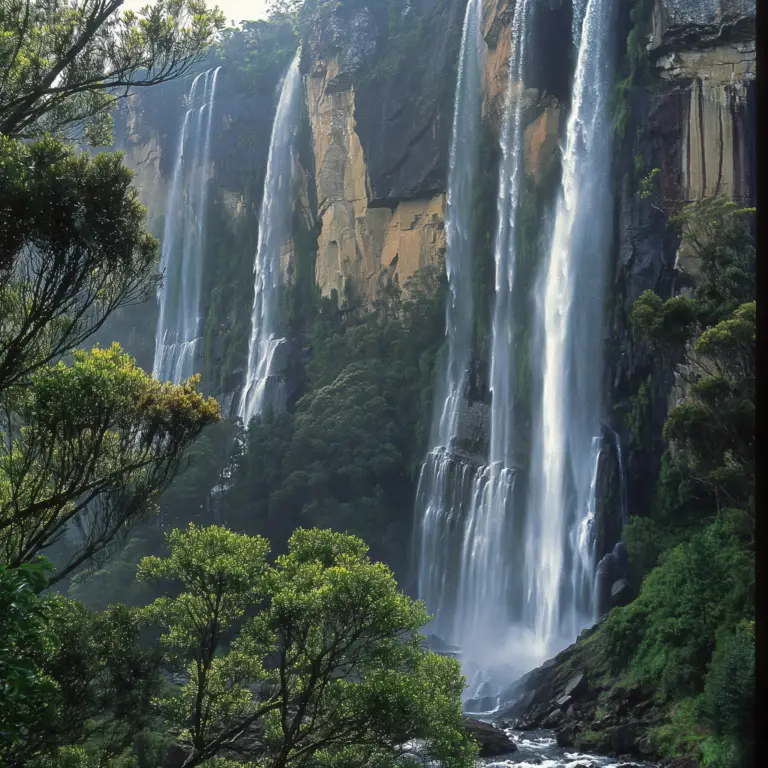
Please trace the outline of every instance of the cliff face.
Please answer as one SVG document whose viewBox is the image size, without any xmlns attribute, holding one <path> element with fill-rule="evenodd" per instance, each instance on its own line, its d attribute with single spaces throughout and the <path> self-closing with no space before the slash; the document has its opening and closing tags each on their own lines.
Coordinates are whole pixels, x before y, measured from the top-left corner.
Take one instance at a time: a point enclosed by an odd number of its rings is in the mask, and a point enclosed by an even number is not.
<svg viewBox="0 0 768 768">
<path fill-rule="evenodd" d="M 614 309 L 608 334 L 611 341 L 606 386 L 609 397 L 609 421 L 626 446 L 628 513 L 646 515 L 652 502 L 653 484 L 647 479 L 656 477 L 664 443 L 660 432 L 671 401 L 685 393 L 675 389 L 674 370 L 661 367 L 657 359 L 634 340 L 629 319 L 634 301 L 647 288 L 668 297 L 675 288 L 677 270 L 683 269 L 695 278 L 697 267 L 667 224 L 667 217 L 686 203 L 711 194 L 726 194 L 748 205 L 754 200 L 755 136 L 755 3 L 745 0 L 718 3 L 695 0 L 655 0 L 646 42 L 651 64 L 650 83 L 636 89 L 630 100 L 632 123 L 627 132 L 637 140 L 616 149 L 614 178 L 618 187 L 616 221 L 617 258 L 613 288 Z M 638 161 L 645 173 L 659 168 L 657 201 L 642 201 L 636 190 Z"/>
<path fill-rule="evenodd" d="M 460 27 L 458 0 L 424 0 L 382 13 L 381 4 L 367 3 L 352 10 L 344 9 L 316 21 L 304 61 L 306 93 L 311 128 L 320 229 L 316 267 L 317 283 L 325 296 L 336 290 L 339 296 L 358 304 L 372 301 L 392 281 L 402 286 L 420 268 L 437 263 L 445 249 L 444 227 L 446 171 L 452 104 L 451 81 L 455 66 L 454 52 Z"/>
<path fill-rule="evenodd" d="M 345 0 L 332 12 L 319 12 L 302 52 L 308 124 L 301 130 L 295 226 L 312 237 L 286 242 L 281 256 L 286 283 L 296 279 L 302 259 L 309 264 L 322 295 L 335 291 L 347 306 L 369 306 L 394 283 L 401 287 L 421 267 L 440 264 L 445 250 L 445 218 L 449 145 L 464 0 Z M 608 322 L 609 362 L 606 372 L 606 421 L 627 447 L 627 489 L 631 513 L 642 513 L 650 502 L 649 483 L 663 447 L 660 434 L 673 384 L 671 371 L 663 371 L 633 339 L 628 317 L 635 299 L 647 288 L 668 296 L 674 288 L 676 266 L 696 272 L 657 207 L 672 209 L 701 196 L 721 192 L 748 203 L 754 198 L 755 94 L 755 0 L 656 0 L 642 30 L 651 65 L 651 81 L 631 90 L 629 140 L 614 142 L 615 216 L 613 310 Z M 208 226 L 210 244 L 204 285 L 205 359 L 200 363 L 208 386 L 220 394 L 235 391 L 243 375 L 252 300 L 252 265 L 258 237 L 258 217 L 277 83 L 296 45 L 287 33 L 271 33 L 273 52 L 256 77 L 224 60 L 213 130 Z M 532 228 L 539 230 L 552 203 L 575 57 L 571 36 L 571 3 L 567 0 L 537 0 L 527 79 L 513 91 L 524 100 L 526 191 L 524 197 Z M 119 115 L 117 145 L 137 174 L 136 183 L 154 234 L 162 235 L 166 201 L 187 82 L 141 92 Z M 490 141 L 497 144 L 507 86 L 514 0 L 483 0 L 483 113 Z M 146 366 L 154 334 L 153 315 L 145 309 L 119 337 L 141 339 L 141 360 Z M 636 194 L 638 160 L 645 173 L 658 167 L 660 205 L 654 206 Z M 622 0 L 617 54 L 622 56 L 635 0 Z M 606 468 L 612 498 L 618 498 L 616 452 Z M 490 210 L 495 204 L 495 188 L 481 203 Z M 606 534 L 603 554 L 611 550 L 615 533 Z M 497 168 L 482 167 L 485 177 L 495 180 Z M 605 520 L 618 514 L 614 503 Z"/>
</svg>

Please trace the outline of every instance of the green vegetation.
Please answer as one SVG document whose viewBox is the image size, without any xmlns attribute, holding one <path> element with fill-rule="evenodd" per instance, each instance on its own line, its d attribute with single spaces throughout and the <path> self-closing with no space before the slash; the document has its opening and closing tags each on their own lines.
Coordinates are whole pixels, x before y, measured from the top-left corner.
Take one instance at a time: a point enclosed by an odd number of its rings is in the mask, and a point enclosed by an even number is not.
<svg viewBox="0 0 768 768">
<path fill-rule="evenodd" d="M 371 311 L 355 319 L 340 312 L 332 299 L 322 299 L 309 341 L 309 355 L 304 374 L 305 390 L 292 413 L 266 414 L 250 424 L 241 452 L 233 457 L 232 482 L 221 501 L 227 523 L 238 529 L 266 534 L 281 548 L 298 525 L 328 525 L 360 535 L 370 542 L 375 556 L 388 562 L 398 573 L 409 565 L 403 543 L 410 537 L 411 513 L 419 465 L 425 449 L 431 414 L 431 389 L 437 353 L 444 341 L 444 284 L 435 269 L 418 273 L 393 299 L 398 312 Z"/>
<path fill-rule="evenodd" d="M 754 695 L 754 562 L 755 252 L 750 236 L 750 210 L 740 209 L 722 197 L 705 199 L 686 207 L 677 219 L 683 233 L 683 247 L 692 249 L 700 266 L 700 280 L 691 297 L 677 296 L 665 302 L 647 291 L 636 303 L 632 319 L 638 332 L 658 351 L 684 358 L 679 369 L 687 385 L 687 395 L 670 410 L 663 432 L 670 446 L 664 458 L 655 506 L 648 518 L 634 518 L 624 533 L 634 567 L 646 574 L 638 600 L 613 612 L 602 629 L 625 683 L 655 688 L 672 718 L 654 734 L 661 750 L 670 755 L 692 752 L 707 766 L 727 768 L 750 764 L 753 752 L 752 702 Z"/>
<path fill-rule="evenodd" d="M 460 695 L 464 682 L 457 662 L 423 650 L 419 629 L 427 620 L 423 607 L 398 592 L 390 570 L 369 560 L 362 540 L 328 531 L 297 530 L 291 537 L 288 553 L 267 565 L 268 542 L 260 537 L 249 537 L 215 527 L 201 529 L 190 526 L 187 531 L 173 531 L 168 537 L 170 553 L 167 558 L 147 557 L 140 565 L 139 578 L 182 582 L 182 591 L 172 598 L 160 597 L 141 613 L 164 628 L 161 643 L 172 662 L 185 668 L 188 682 L 159 703 L 166 718 L 185 734 L 193 749 L 185 764 L 192 768 L 247 741 L 248 729 L 260 729 L 260 765 L 280 767 L 299 762 L 323 765 L 394 765 L 403 762 L 402 745 L 415 737 L 423 739 L 419 756 L 449 767 L 472 765 L 473 748 L 461 728 Z"/>
<path fill-rule="evenodd" d="M 634 0 L 630 12 L 631 27 L 627 37 L 625 54 L 620 64 L 613 93 L 614 135 L 622 141 L 626 138 L 631 119 L 631 99 L 634 90 L 647 82 L 651 75 L 648 53 L 646 45 L 647 37 L 650 31 L 654 0 Z"/>
<path fill-rule="evenodd" d="M 116 99 L 127 96 L 134 88 L 154 85 L 182 76 L 201 58 L 223 23 L 222 14 L 207 9 L 203 0 L 160 0 L 139 12 L 120 12 L 123 0 L 55 0 L 43 3 L 32 0 L 8 0 L 0 10 L 0 135 L 24 138 L 35 137 L 47 132 L 70 138 L 85 138 L 96 145 L 108 145 L 112 128 L 110 113 Z"/>
</svg>

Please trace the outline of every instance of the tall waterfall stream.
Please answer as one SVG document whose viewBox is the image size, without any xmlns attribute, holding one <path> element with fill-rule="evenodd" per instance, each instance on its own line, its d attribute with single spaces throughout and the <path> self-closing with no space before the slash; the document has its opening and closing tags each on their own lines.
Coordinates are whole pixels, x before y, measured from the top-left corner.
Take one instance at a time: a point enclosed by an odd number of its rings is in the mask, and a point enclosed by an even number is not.
<svg viewBox="0 0 768 768">
<path fill-rule="evenodd" d="M 196 75 L 187 97 L 187 108 L 181 128 L 170 189 L 166 205 L 160 269 L 165 278 L 158 291 L 159 313 L 156 334 L 153 376 L 163 381 L 168 380 L 178 384 L 196 372 L 196 360 L 201 333 L 200 303 L 205 242 L 205 217 L 207 198 L 211 127 L 219 68 Z"/>
<path fill-rule="evenodd" d="M 562 160 L 562 179 L 552 218 L 553 224 L 535 282 L 530 355 L 533 374 L 541 382 L 532 404 L 533 434 L 527 462 L 520 466 L 519 427 L 513 406 L 519 349 L 514 343 L 515 303 L 519 296 L 516 231 L 523 184 L 524 112 L 529 98 L 525 86 L 536 15 L 535 0 L 519 0 L 514 8 L 508 82 L 500 141 L 501 152 L 494 247 L 495 282 L 489 379 L 491 393 L 489 455 L 485 466 L 467 459 L 456 447 L 472 350 L 472 241 L 469 186 L 476 173 L 481 87 L 480 3 L 470 0 L 467 6 L 459 64 L 449 172 L 446 267 L 449 289 L 446 311 L 447 358 L 437 390 L 430 451 L 422 467 L 416 500 L 416 532 L 420 595 L 434 617 L 429 631 L 456 647 L 469 683 L 465 704 L 466 711 L 489 715 L 506 701 L 504 689 L 524 673 L 568 645 L 595 619 L 594 525 L 599 461 L 602 449 L 603 310 L 611 203 L 608 179 L 611 137 L 607 103 L 611 85 L 612 8 L 611 0 L 590 0 L 574 4 L 573 43 L 577 53 Z"/>
<path fill-rule="evenodd" d="M 285 339 L 278 337 L 281 245 L 289 238 L 293 200 L 292 167 L 294 159 L 296 128 L 303 95 L 302 81 L 297 53 L 282 81 L 278 105 L 273 124 L 259 220 L 258 244 L 254 264 L 254 292 L 246 380 L 239 404 L 238 415 L 246 424 L 266 406 L 279 408 L 283 397 L 282 384 L 273 377 L 286 346 Z"/>
</svg>

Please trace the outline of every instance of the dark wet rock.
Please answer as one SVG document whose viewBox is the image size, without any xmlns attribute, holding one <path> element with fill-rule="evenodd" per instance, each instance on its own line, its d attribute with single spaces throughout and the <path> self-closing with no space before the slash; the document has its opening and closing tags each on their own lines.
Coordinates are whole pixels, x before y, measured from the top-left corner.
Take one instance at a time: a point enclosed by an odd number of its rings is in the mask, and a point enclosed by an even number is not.
<svg viewBox="0 0 768 768">
<path fill-rule="evenodd" d="M 637 744 L 638 726 L 634 723 L 627 723 L 610 729 L 606 734 L 610 739 L 611 746 L 616 753 L 635 752 L 637 749 Z"/>
<path fill-rule="evenodd" d="M 447 643 L 439 637 L 435 635 L 426 635 L 425 646 L 430 650 L 439 655 L 451 657 L 456 657 L 461 653 L 461 649 L 458 647 Z"/>
<path fill-rule="evenodd" d="M 556 732 L 555 736 L 557 745 L 560 747 L 573 747 L 578 730 L 576 725 L 572 724 L 568 724 Z"/>
<path fill-rule="evenodd" d="M 564 693 L 565 697 L 577 697 L 585 691 L 587 687 L 587 682 L 583 673 L 579 673 L 571 678 L 566 685 Z"/>
<path fill-rule="evenodd" d="M 477 698 L 482 698 L 491 697 L 495 698 L 496 694 L 496 691 L 493 686 L 489 681 L 484 681 L 479 687 L 476 693 Z"/>
<path fill-rule="evenodd" d="M 628 581 L 622 578 L 614 582 L 611 588 L 611 603 L 612 607 L 618 607 L 627 605 L 632 599 L 632 590 Z"/>
<path fill-rule="evenodd" d="M 624 543 L 620 541 L 609 554 L 602 558 L 598 564 L 596 574 L 597 596 L 597 609 L 599 615 L 607 614 L 612 608 L 625 605 L 632 601 L 636 594 L 633 575 Z"/>
<path fill-rule="evenodd" d="M 163 768 L 181 768 L 188 756 L 187 750 L 179 744 L 172 744 L 169 748 L 163 763 Z"/>
<path fill-rule="evenodd" d="M 468 712 L 490 712 L 496 705 L 496 698 L 491 696 L 487 697 L 476 697 L 468 699 L 464 704 L 464 710 Z"/>
<path fill-rule="evenodd" d="M 654 21 L 651 48 L 673 49 L 710 44 L 722 38 L 744 37 L 754 40 L 756 9 L 756 0 L 659 0 L 660 11 L 654 14 Z"/>
<path fill-rule="evenodd" d="M 528 711 L 533 704 L 536 698 L 536 690 L 531 690 L 520 695 L 506 705 L 501 708 L 498 714 L 498 718 L 510 719 L 514 719 L 518 717 L 524 712 Z M 503 694 L 499 700 L 504 701 Z"/>
<path fill-rule="evenodd" d="M 639 752 L 645 755 L 653 754 L 655 751 L 654 745 L 650 734 L 638 739 L 637 746 Z"/>
<path fill-rule="evenodd" d="M 542 724 L 545 728 L 553 728 L 559 724 L 564 718 L 564 714 L 562 710 L 558 708 L 553 710 L 544 720 Z"/>
<path fill-rule="evenodd" d="M 494 757 L 514 753 L 517 749 L 515 743 L 501 730 L 488 723 L 466 717 L 463 720 L 463 727 L 480 745 L 479 756 L 484 757 Z"/>
</svg>

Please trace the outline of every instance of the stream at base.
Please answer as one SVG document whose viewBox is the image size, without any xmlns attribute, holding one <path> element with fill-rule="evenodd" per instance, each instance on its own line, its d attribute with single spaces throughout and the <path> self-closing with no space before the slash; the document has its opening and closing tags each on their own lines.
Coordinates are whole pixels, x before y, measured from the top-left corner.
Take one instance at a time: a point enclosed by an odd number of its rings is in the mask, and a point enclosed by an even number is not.
<svg viewBox="0 0 768 768">
<path fill-rule="evenodd" d="M 510 755 L 482 759 L 482 764 L 487 768 L 639 768 L 656 768 L 654 764 L 630 758 L 599 756 L 577 751 L 575 748 L 558 748 L 553 731 L 517 731 L 505 728 L 505 732 L 515 743 L 518 749 Z"/>
</svg>

